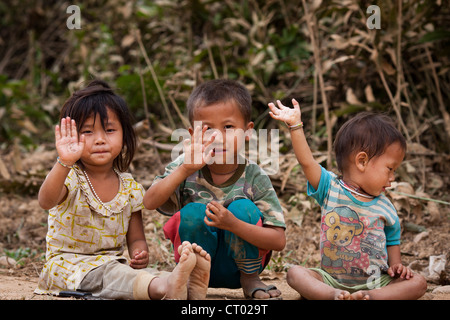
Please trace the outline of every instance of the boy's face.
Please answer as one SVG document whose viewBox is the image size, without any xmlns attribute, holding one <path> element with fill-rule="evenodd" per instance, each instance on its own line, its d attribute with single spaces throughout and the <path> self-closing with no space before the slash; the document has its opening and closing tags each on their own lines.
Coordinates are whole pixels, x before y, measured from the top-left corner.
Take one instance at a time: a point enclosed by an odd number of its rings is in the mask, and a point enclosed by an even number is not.
<svg viewBox="0 0 450 320">
<path fill-rule="evenodd" d="M 390 187 L 395 178 L 394 179 L 395 170 L 399 167 L 405 156 L 405 152 L 399 143 L 396 142 L 386 147 L 385 153 L 380 156 L 370 159 L 364 167 L 363 178 L 359 185 L 364 191 L 373 196 L 377 196 L 384 192 L 386 188 Z"/>
<path fill-rule="evenodd" d="M 201 122 L 202 127 L 206 125 L 208 129 L 205 134 L 204 140 L 208 140 L 213 133 L 217 132 L 214 142 L 210 147 L 214 148 L 213 155 L 216 164 L 227 164 L 236 163 L 235 161 L 238 153 L 244 145 L 246 138 L 246 131 L 252 129 L 254 125 L 253 122 L 246 122 L 239 108 L 234 101 L 227 101 L 218 103 L 195 109 L 193 119 L 194 122 Z M 192 128 L 189 129 L 192 136 Z"/>
</svg>

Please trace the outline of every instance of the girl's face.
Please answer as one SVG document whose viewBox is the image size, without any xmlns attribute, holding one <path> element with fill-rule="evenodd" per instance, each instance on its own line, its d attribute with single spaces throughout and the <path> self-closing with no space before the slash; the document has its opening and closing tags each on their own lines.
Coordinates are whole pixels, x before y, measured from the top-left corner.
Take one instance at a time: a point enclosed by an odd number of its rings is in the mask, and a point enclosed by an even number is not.
<svg viewBox="0 0 450 320">
<path fill-rule="evenodd" d="M 116 114 L 108 108 L 107 113 L 108 118 L 104 129 L 101 123 L 100 115 L 96 115 L 95 120 L 93 115 L 88 118 L 81 127 L 80 134 L 85 135 L 85 147 L 81 159 L 84 165 L 101 166 L 112 166 L 114 160 L 121 152 L 123 145 L 123 131 L 122 126 Z"/>
<path fill-rule="evenodd" d="M 378 196 L 388 188 L 395 179 L 394 177 L 395 171 L 400 165 L 403 160 L 405 155 L 405 152 L 398 141 L 386 147 L 385 153 L 380 156 L 370 159 L 365 166 L 362 179 L 359 183 L 360 186 L 364 191 L 373 196 Z"/>
<path fill-rule="evenodd" d="M 217 132 L 214 142 L 210 147 L 214 148 L 213 156 L 216 164 L 235 164 L 236 157 L 238 153 L 242 148 L 244 144 L 246 136 L 245 132 L 248 130 L 253 128 L 253 122 L 246 122 L 239 108 L 234 101 L 229 101 L 227 102 L 219 103 L 205 107 L 197 108 L 194 113 L 194 122 L 202 122 L 202 126 L 208 126 L 204 139 L 208 140 L 211 135 L 215 132 Z"/>
</svg>

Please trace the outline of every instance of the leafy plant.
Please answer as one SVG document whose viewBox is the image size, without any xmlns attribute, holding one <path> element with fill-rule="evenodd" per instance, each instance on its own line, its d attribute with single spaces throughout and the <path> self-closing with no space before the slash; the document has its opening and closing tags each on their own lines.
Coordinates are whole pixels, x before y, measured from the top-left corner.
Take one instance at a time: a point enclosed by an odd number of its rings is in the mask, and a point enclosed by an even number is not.
<svg viewBox="0 0 450 320">
<path fill-rule="evenodd" d="M 24 265 L 24 260 L 27 259 L 31 259 L 35 258 L 38 254 L 37 250 L 33 249 L 28 248 L 30 247 L 23 248 L 21 247 L 15 250 L 10 250 L 4 249 L 4 251 L 5 255 L 9 257 L 14 259 L 19 265 Z M 41 257 L 42 259 L 45 257 Z"/>
</svg>

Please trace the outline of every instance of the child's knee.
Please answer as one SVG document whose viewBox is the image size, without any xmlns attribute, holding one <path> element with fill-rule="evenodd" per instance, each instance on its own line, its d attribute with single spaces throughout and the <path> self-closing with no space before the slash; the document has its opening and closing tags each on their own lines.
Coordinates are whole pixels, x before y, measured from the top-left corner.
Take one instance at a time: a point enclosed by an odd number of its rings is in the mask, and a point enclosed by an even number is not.
<svg viewBox="0 0 450 320">
<path fill-rule="evenodd" d="M 199 222 L 203 222 L 205 215 L 206 205 L 202 203 L 188 203 L 187 205 L 183 207 L 180 211 L 180 219 L 185 223 L 189 223 L 198 224 Z"/>
<path fill-rule="evenodd" d="M 286 277 L 287 283 L 291 285 L 293 283 L 299 278 L 306 275 L 307 271 L 304 267 L 300 266 L 292 266 L 287 272 Z"/>
<path fill-rule="evenodd" d="M 290 286 L 294 286 L 299 283 L 313 279 L 316 279 L 322 282 L 323 282 L 323 279 L 321 275 L 315 271 L 309 269 L 301 266 L 292 266 L 287 272 L 286 276 L 287 282 Z"/>
<path fill-rule="evenodd" d="M 206 205 L 201 203 L 190 203 L 183 207 L 180 211 L 180 227 L 184 230 L 189 229 L 191 233 L 202 230 L 206 227 L 204 220 L 205 215 Z"/>
<path fill-rule="evenodd" d="M 258 208 L 251 200 L 247 199 L 240 199 L 234 201 L 229 205 L 227 209 L 232 212 L 235 217 L 242 221 L 252 224 L 256 225 L 262 217 L 262 213 Z"/>
<path fill-rule="evenodd" d="M 421 297 L 426 293 L 427 287 L 427 283 L 426 279 L 422 275 L 415 273 L 414 274 L 413 278 L 412 278 L 406 281 L 414 281 L 418 296 L 417 299 Z"/>
</svg>

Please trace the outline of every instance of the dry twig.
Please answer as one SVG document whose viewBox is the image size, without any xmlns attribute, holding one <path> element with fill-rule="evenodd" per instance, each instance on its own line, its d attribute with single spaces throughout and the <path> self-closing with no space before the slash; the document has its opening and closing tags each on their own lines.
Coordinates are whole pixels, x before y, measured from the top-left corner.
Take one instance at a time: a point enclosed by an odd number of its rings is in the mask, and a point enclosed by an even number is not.
<svg viewBox="0 0 450 320">
<path fill-rule="evenodd" d="M 313 19 L 314 15 L 311 13 L 309 13 L 305 0 L 302 0 L 303 5 L 305 12 L 306 21 L 310 36 L 314 56 L 316 73 L 319 80 L 319 83 L 324 111 L 327 135 L 327 167 L 331 169 L 332 161 L 331 155 L 332 149 L 332 131 L 330 118 L 329 113 L 329 109 L 327 97 L 325 92 L 325 88 L 322 70 L 322 66 L 320 56 L 320 49 L 314 35 L 315 33 L 314 29 L 318 27 Z"/>
<path fill-rule="evenodd" d="M 140 50 L 151 73 L 154 82 L 157 89 L 164 108 L 172 129 L 175 129 L 176 127 L 175 123 L 171 115 L 165 98 L 161 87 L 158 80 L 156 73 L 150 60 L 145 49 L 144 45 L 143 45 L 139 29 L 135 29 L 134 31 L 135 37 L 139 45 Z"/>
</svg>

